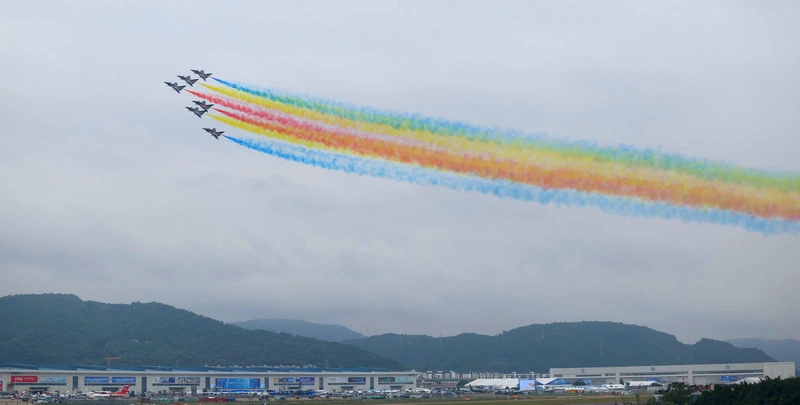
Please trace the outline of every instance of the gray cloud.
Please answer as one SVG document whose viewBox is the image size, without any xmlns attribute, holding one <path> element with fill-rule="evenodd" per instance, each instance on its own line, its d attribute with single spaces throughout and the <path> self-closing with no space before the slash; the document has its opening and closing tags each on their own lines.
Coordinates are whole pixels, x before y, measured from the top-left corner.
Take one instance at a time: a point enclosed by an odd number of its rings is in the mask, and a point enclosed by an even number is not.
<svg viewBox="0 0 800 405">
<path fill-rule="evenodd" d="M 535 322 L 609 320 L 645 325 L 677 335 L 681 340 L 751 336 L 800 338 L 800 320 L 792 313 L 800 259 L 796 236 L 766 237 L 730 227 L 608 215 L 592 208 L 546 206 L 320 170 L 265 156 L 201 134 L 202 122 L 182 111 L 186 96 L 178 97 L 161 83 L 190 68 L 204 68 L 227 78 L 359 104 L 611 144 L 626 143 L 748 165 L 798 171 L 800 117 L 793 111 L 799 100 L 797 5 L 787 2 L 767 5 L 671 3 L 667 5 L 622 3 L 434 2 L 189 2 L 92 2 L 39 4 L 7 1 L 0 5 L 0 120 L 0 275 L 0 293 L 67 292 L 105 302 L 160 301 L 230 322 L 258 317 L 291 317 L 349 326 L 363 333 L 494 333 Z"/>
</svg>

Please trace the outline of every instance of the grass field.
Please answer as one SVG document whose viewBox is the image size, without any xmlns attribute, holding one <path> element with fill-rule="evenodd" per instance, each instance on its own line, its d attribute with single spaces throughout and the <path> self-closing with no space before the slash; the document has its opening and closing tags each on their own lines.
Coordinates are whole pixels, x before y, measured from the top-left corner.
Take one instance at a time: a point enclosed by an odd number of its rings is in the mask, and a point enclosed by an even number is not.
<svg viewBox="0 0 800 405">
<path fill-rule="evenodd" d="M 541 397 L 524 397 L 519 399 L 495 398 L 460 398 L 456 399 L 450 398 L 438 400 L 434 399 L 414 400 L 405 399 L 401 400 L 395 399 L 373 400 L 331 400 L 313 401 L 303 400 L 299 401 L 293 400 L 270 401 L 270 405 L 277 403 L 281 405 L 308 405 L 308 402 L 320 402 L 320 405 L 344 405 L 367 404 L 381 405 L 385 404 L 422 405 L 466 405 L 476 403 L 483 405 L 581 405 L 604 404 L 637 404 L 636 396 L 577 396 L 563 397 L 550 395 Z M 644 394 L 639 396 L 639 404 L 644 404 L 652 396 Z"/>
</svg>

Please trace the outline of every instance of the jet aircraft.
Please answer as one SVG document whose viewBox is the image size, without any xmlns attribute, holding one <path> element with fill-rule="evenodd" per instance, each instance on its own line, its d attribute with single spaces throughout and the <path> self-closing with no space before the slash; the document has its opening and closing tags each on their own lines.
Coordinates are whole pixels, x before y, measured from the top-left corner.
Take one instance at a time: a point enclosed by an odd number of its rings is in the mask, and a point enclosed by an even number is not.
<svg viewBox="0 0 800 405">
<path fill-rule="evenodd" d="M 89 395 L 93 398 L 114 398 L 123 397 L 127 396 L 129 391 L 130 385 L 124 385 L 120 391 L 113 392 L 109 391 L 94 391 Z"/>
<path fill-rule="evenodd" d="M 193 84 L 199 79 L 191 79 L 191 77 L 189 76 L 183 76 L 179 75 L 176 77 L 178 77 L 184 81 L 191 86 L 193 86 Z"/>
<path fill-rule="evenodd" d="M 215 104 L 206 103 L 203 101 L 193 101 L 193 103 L 197 105 L 202 108 L 203 108 L 203 110 L 207 111 Z"/>
<path fill-rule="evenodd" d="M 184 107 L 188 110 L 195 114 L 198 118 L 202 118 L 202 115 L 207 111 L 203 110 L 198 109 L 200 108 L 191 107 Z"/>
<path fill-rule="evenodd" d="M 213 74 L 211 73 L 206 73 L 202 70 L 191 70 L 191 71 L 199 76 L 205 81 L 207 81 L 205 80 Z"/>
<path fill-rule="evenodd" d="M 225 132 L 223 131 L 217 131 L 216 128 L 203 128 L 204 130 L 213 136 L 217 139 L 219 139 L 219 136 L 223 134 Z"/>
<path fill-rule="evenodd" d="M 187 86 L 180 86 L 176 83 L 164 82 L 166 84 L 178 93 L 181 93 L 179 92 Z"/>
</svg>

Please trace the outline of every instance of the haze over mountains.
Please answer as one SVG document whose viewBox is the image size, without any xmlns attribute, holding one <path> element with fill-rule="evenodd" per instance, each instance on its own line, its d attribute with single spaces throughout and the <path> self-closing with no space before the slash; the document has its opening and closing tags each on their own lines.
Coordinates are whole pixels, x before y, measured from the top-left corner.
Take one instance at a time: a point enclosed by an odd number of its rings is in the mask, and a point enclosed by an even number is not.
<svg viewBox="0 0 800 405">
<path fill-rule="evenodd" d="M 726 341 L 737 347 L 744 348 L 756 348 L 761 350 L 768 355 L 778 361 L 791 362 L 795 362 L 795 368 L 800 367 L 800 341 L 792 339 L 771 339 L 749 338 L 740 338 L 738 339 L 731 339 Z"/>
<path fill-rule="evenodd" d="M 266 330 L 278 333 L 286 333 L 294 335 L 316 338 L 317 339 L 335 342 L 340 342 L 346 340 L 359 339 L 367 337 L 341 325 L 319 324 L 302 320 L 290 319 L 255 319 L 251 320 L 231 323 L 233 324 L 248 329 Z"/>
<path fill-rule="evenodd" d="M 466 334 L 443 338 L 413 335 L 386 334 L 336 343 L 308 337 L 296 336 L 301 330 L 309 333 L 336 332 L 323 337 L 341 336 L 349 329 L 335 325 L 319 325 L 302 321 L 280 320 L 258 320 L 237 323 L 255 326 L 285 327 L 294 335 L 261 330 L 249 330 L 159 303 L 107 304 L 82 300 L 75 295 L 45 294 L 0 297 L 0 363 L 52 364 L 56 365 L 83 364 L 103 365 L 105 357 L 122 357 L 114 362 L 119 365 L 202 366 L 244 366 L 313 365 L 321 367 L 372 367 L 392 369 L 523 372 L 532 371 L 543 372 L 552 367 L 603 366 L 760 362 L 774 360 L 761 350 L 737 348 L 726 342 L 704 339 L 692 345 L 682 344 L 674 336 L 645 327 L 608 322 L 556 323 L 521 327 L 493 336 Z"/>
</svg>

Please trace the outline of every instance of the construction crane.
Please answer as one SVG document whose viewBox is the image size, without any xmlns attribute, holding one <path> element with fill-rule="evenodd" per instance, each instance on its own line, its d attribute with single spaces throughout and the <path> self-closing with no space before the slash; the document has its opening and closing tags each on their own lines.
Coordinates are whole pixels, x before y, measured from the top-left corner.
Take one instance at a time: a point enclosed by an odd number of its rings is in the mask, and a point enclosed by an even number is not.
<svg viewBox="0 0 800 405">
<path fill-rule="evenodd" d="M 123 358 L 121 357 L 105 357 L 105 359 L 107 362 L 107 366 L 110 366 L 112 361 L 113 360 L 117 360 Z"/>
</svg>

